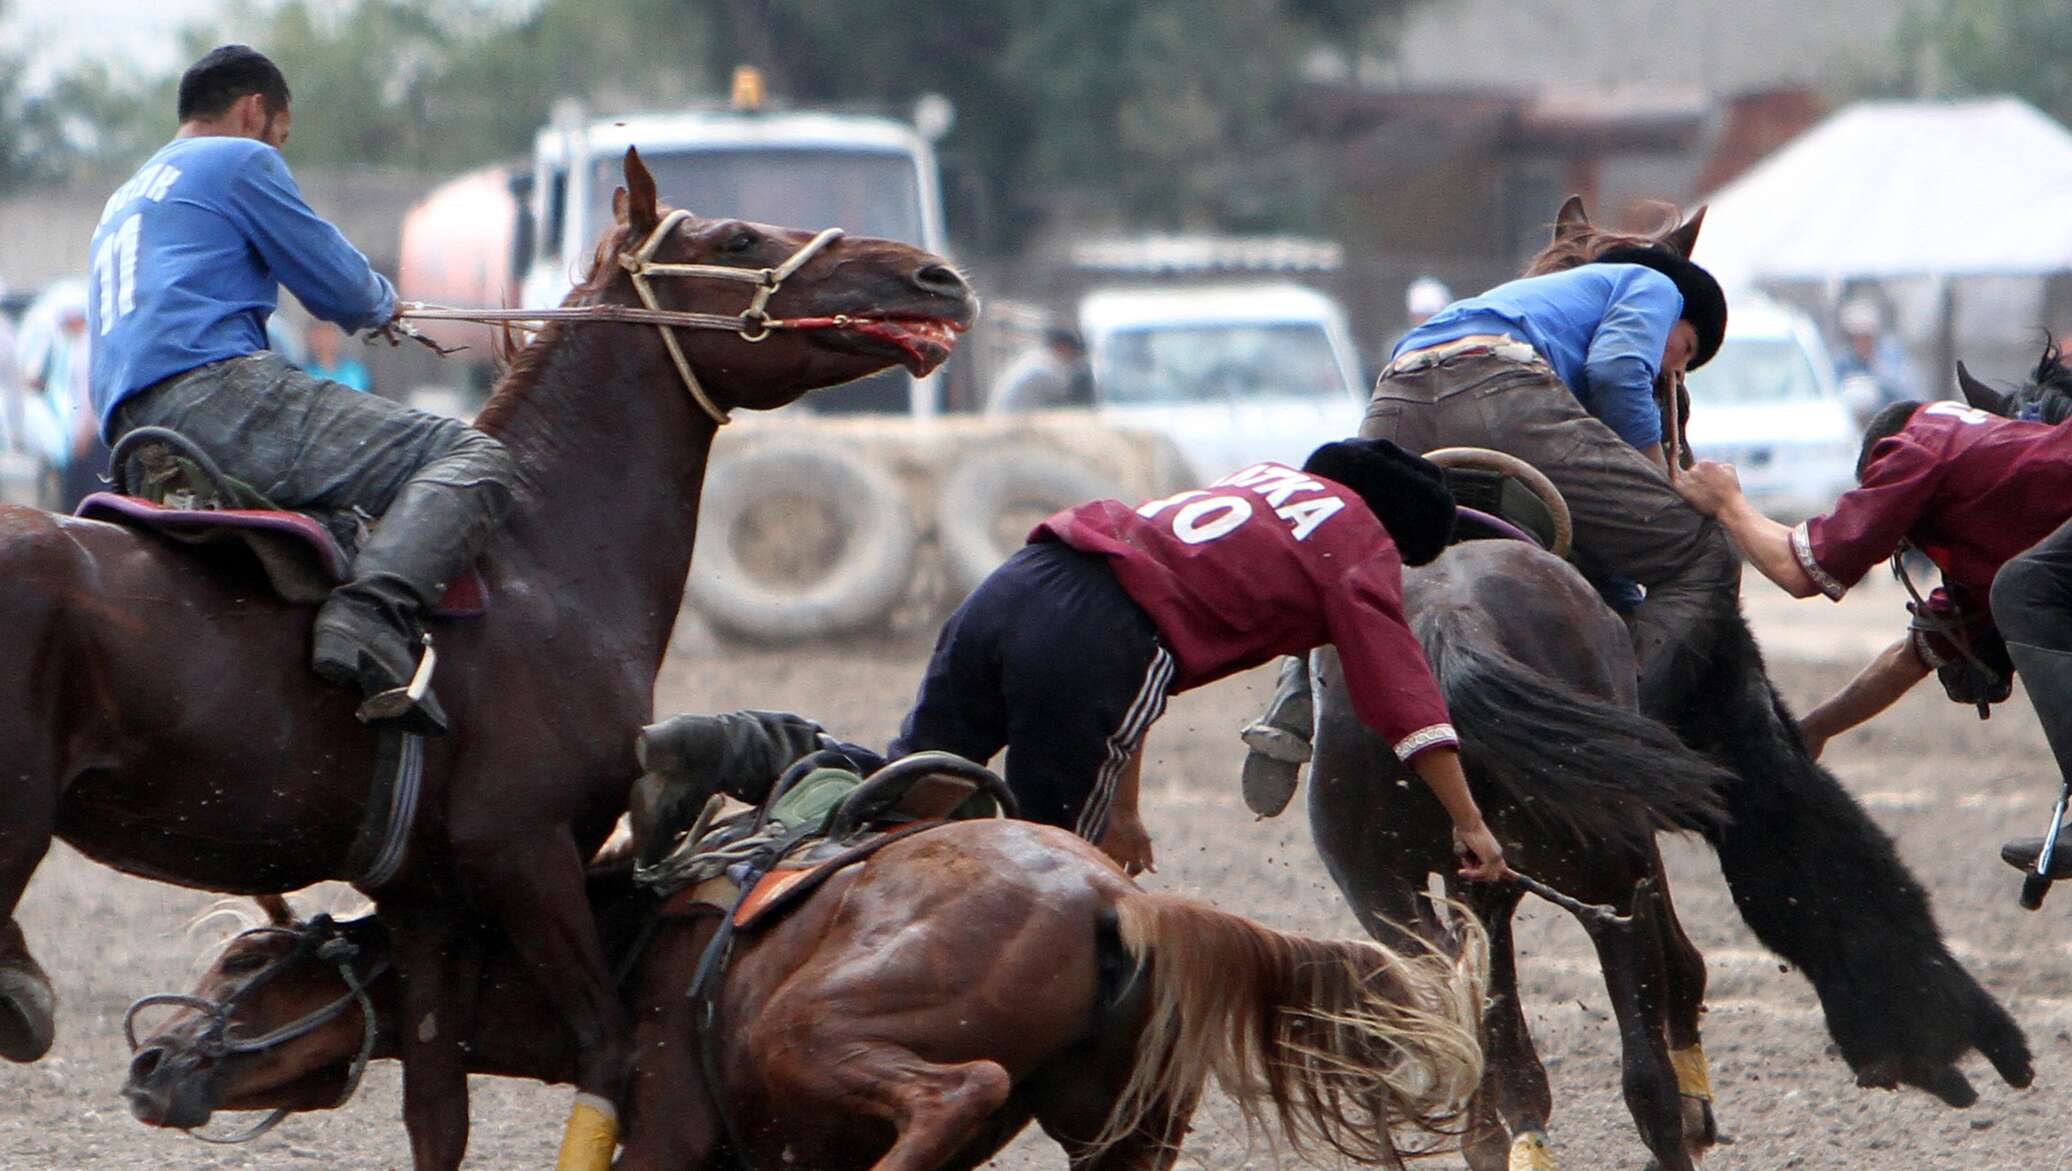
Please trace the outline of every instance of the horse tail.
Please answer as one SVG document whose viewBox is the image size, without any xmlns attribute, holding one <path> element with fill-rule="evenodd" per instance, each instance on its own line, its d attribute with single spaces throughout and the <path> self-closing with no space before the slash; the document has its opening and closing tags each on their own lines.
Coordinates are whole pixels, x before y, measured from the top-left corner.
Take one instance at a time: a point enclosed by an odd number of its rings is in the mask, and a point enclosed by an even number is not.
<svg viewBox="0 0 2072 1171">
<path fill-rule="evenodd" d="M 1297 1153 L 1323 1146 L 1356 1163 L 1400 1166 L 1393 1129 L 1425 1135 L 1420 1147 L 1441 1145 L 1460 1134 L 1466 1104 L 1483 1076 L 1479 1029 L 1488 963 L 1486 937 L 1467 914 L 1457 954 L 1399 952 L 1369 941 L 1328 941 L 1274 931 L 1247 919 L 1176 897 L 1133 891 L 1115 906 L 1119 939 L 1135 970 L 1146 1012 L 1129 1080 L 1096 1143 L 1104 1147 L 1146 1126 L 1165 1134 L 1191 1111 L 1208 1075 L 1237 1103 L 1250 1129 L 1271 1118 Z"/>
<path fill-rule="evenodd" d="M 1550 831 L 1587 844 L 1612 843 L 1643 851 L 1656 831 L 1715 831 L 1727 815 L 1723 791 L 1732 778 L 1727 771 L 1684 745 L 1669 729 L 1635 711 L 1594 697 L 1551 678 L 1473 635 L 1444 613 L 1420 625 L 1419 635 L 1462 740 L 1463 762 L 1471 777 L 1496 789 L 1512 805 Z"/>
<path fill-rule="evenodd" d="M 1808 755 L 1791 716 L 1768 679 L 1758 649 L 1744 622 L 1736 620 L 1711 658 L 1710 673 L 1670 717 L 1694 748 L 1713 754 L 1736 775 L 1725 791 L 1731 818 L 1710 836 L 1738 910 L 1762 944 L 1800 969 L 1815 986 L 1837 1047 L 1863 1086 L 1915 1085 L 1956 1106 L 1970 1105 L 1977 1095 L 1955 1063 L 1968 1049 L 1977 1048 L 2008 1083 L 2027 1087 L 2033 1076 L 2032 1055 L 2019 1025 L 1953 956 L 1942 939 L 1926 893 L 1901 860 L 1891 840 L 1838 781 Z"/>
</svg>

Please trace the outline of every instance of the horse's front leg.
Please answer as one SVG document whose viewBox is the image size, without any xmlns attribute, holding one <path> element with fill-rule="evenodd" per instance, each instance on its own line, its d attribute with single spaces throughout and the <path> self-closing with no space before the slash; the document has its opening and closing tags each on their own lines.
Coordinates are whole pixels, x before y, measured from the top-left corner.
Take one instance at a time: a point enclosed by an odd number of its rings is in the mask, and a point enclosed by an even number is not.
<svg viewBox="0 0 2072 1171">
<path fill-rule="evenodd" d="M 585 888 L 584 864 L 568 827 L 510 826 L 506 820 L 492 837 L 456 832 L 455 859 L 473 904 L 489 912 L 552 1004 L 576 1047 L 576 1095 L 557 1166 L 558 1171 L 608 1171 L 618 1135 L 617 1107 L 623 1096 L 631 1051 L 631 1029 L 611 981 Z"/>
<path fill-rule="evenodd" d="M 391 937 L 394 961 L 403 985 L 402 1058 L 404 1066 L 403 1114 L 410 1141 L 415 1171 L 455 1171 L 462 1162 L 468 1139 L 469 1117 L 464 1045 L 469 1004 L 457 994 L 461 981 L 453 963 L 459 934 L 450 915 L 391 911 L 385 906 L 379 914 Z M 478 966 L 463 962 L 460 966 L 470 973 Z"/>
</svg>

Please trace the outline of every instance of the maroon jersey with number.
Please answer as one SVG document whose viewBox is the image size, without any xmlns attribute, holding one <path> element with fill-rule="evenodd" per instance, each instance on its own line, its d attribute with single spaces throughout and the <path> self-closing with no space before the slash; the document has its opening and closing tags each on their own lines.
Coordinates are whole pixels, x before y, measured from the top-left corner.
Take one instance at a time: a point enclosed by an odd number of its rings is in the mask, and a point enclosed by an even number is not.
<svg viewBox="0 0 2072 1171">
<path fill-rule="evenodd" d="M 1792 546 L 1798 561 L 1822 592 L 1837 599 L 1908 538 L 1941 567 L 1951 597 L 1968 609 L 1985 609 L 1992 580 L 2002 565 L 2072 518 L 2072 428 L 2004 419 L 1957 403 L 1940 401 L 1919 409 L 1900 432 L 1879 442 L 1859 487 L 1845 494 L 1829 515 L 1809 520 L 1792 531 Z"/>
<path fill-rule="evenodd" d="M 1131 508 L 1117 500 L 1101 500 L 1058 513 L 1035 527 L 1030 540 L 1055 539 L 1082 551 L 1107 556 L 1121 585 L 1150 617 L 1179 667 L 1175 691 L 1195 687 L 1279 657 L 1335 643 L 1355 710 L 1363 722 L 1385 737 L 1403 761 L 1434 746 L 1458 744 L 1437 682 L 1403 615 L 1400 556 L 1389 534 L 1355 493 L 1332 481 L 1274 463 L 1260 463 L 1202 488 Z"/>
</svg>

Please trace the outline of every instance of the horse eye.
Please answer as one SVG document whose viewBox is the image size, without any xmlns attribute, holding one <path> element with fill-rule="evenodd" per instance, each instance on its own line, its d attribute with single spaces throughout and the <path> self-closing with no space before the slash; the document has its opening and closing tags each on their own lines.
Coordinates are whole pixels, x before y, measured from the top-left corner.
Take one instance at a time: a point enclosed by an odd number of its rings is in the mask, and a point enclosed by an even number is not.
<svg viewBox="0 0 2072 1171">
<path fill-rule="evenodd" d="M 755 233 L 747 229 L 739 229 L 723 244 L 723 251 L 732 254 L 739 254 L 747 252 L 760 241 L 760 237 Z"/>
</svg>

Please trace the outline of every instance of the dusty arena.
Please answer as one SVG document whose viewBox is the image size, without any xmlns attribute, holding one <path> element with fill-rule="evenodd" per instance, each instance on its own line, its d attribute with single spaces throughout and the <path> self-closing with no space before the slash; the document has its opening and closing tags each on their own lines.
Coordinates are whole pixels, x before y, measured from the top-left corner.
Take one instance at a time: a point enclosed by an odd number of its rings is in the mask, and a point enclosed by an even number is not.
<svg viewBox="0 0 2072 1171">
<path fill-rule="evenodd" d="M 2032 916 L 2015 907 L 2016 876 L 1995 858 L 2000 840 L 2041 831 L 2052 796 L 2044 742 L 2019 695 L 1986 725 L 1926 686 L 1881 720 L 1831 746 L 1827 761 L 1888 832 L 1931 894 L 1954 951 L 2013 1010 L 2038 1055 L 2035 1089 L 2010 1091 L 1976 1058 L 1966 1067 L 1983 1094 L 1975 1108 L 1953 1112 L 1922 1094 L 1860 1091 L 1832 1052 L 1810 986 L 1757 946 L 1736 915 L 1709 851 L 1693 842 L 1668 845 L 1675 903 L 1708 962 L 1712 994 L 1705 1028 L 1723 1143 L 1707 1160 L 1710 1167 L 1844 1169 L 1869 1167 L 2056 1168 L 2072 1156 L 2058 1096 L 2072 1070 L 2072 953 L 2061 932 L 2072 891 Z M 378 1065 L 346 1109 L 293 1119 L 249 1147 L 212 1147 L 134 1123 L 116 1093 L 126 1060 L 119 1027 L 124 1006 L 141 993 L 189 986 L 193 958 L 222 925 L 184 929 L 215 897 L 118 876 L 59 846 L 29 889 L 20 918 L 61 994 L 60 1035 L 52 1055 L 36 1065 L 0 1067 L 0 1168 L 187 1169 L 226 1167 L 385 1169 L 409 1165 L 395 1063 Z M 1199 897 L 1283 927 L 1314 933 L 1349 933 L 1355 927 L 1313 853 L 1300 805 L 1277 821 L 1254 823 L 1237 796 L 1238 727 L 1257 707 L 1272 679 L 1264 670 L 1178 698 L 1151 737 L 1144 800 L 1161 867 L 1147 884 Z M 1530 900 L 1521 916 L 1520 964 L 1530 1023 L 1555 1087 L 1552 1139 L 1564 1168 L 1641 1167 L 1647 1160 L 1620 1095 L 1617 1036 L 1586 938 L 1565 916 Z M 877 650 L 745 654 L 687 638 L 662 672 L 659 711 L 779 707 L 805 712 L 858 739 L 884 741 L 910 698 L 927 647 L 911 639 Z M 1873 581 L 1842 605 L 1789 602 L 1756 581 L 1749 603 L 1779 686 L 1801 710 L 1840 685 L 1903 621 L 1897 587 Z M 477 1079 L 469 1166 L 506 1168 L 551 1166 L 568 1090 Z M 1182 1164 L 1224 1168 L 1271 1165 L 1273 1152 L 1249 1148 L 1230 1111 L 1213 1105 L 1199 1117 Z M 1032 1133 L 996 1161 L 1003 1169 L 1060 1165 L 1058 1149 Z M 304 897 L 346 906 L 350 891 Z"/>
</svg>

